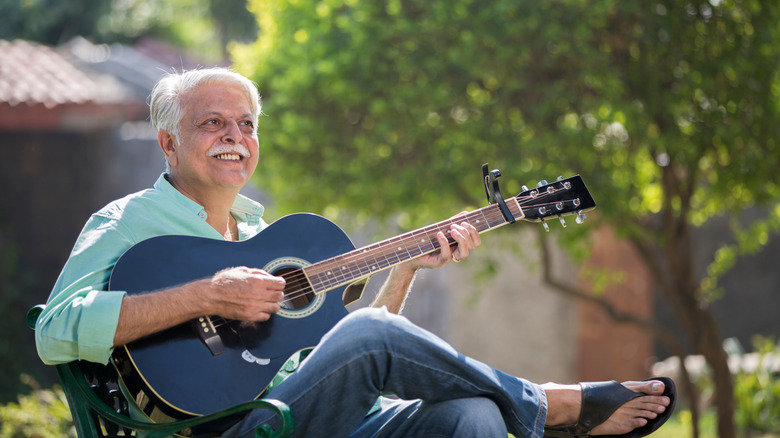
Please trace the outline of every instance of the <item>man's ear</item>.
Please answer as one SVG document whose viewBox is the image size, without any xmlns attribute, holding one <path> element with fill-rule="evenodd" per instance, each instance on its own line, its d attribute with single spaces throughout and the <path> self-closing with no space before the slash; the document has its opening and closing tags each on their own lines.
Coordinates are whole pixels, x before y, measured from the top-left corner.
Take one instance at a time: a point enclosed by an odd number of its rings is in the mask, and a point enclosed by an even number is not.
<svg viewBox="0 0 780 438">
<path fill-rule="evenodd" d="M 171 167 L 175 167 L 178 163 L 178 155 L 177 157 L 178 144 L 175 136 L 169 132 L 165 130 L 158 130 L 158 143 L 162 150 L 168 162 Z"/>
</svg>

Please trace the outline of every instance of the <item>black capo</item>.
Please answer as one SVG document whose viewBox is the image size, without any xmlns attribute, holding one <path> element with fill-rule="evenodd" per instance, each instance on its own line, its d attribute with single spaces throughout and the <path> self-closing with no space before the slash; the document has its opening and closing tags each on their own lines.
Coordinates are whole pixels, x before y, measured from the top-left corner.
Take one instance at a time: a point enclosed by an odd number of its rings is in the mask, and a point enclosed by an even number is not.
<svg viewBox="0 0 780 438">
<path fill-rule="evenodd" d="M 509 210 L 500 192 L 498 181 L 498 179 L 501 175 L 498 169 L 488 171 L 488 164 L 486 163 L 482 165 L 483 176 L 483 180 L 488 201 L 489 204 L 498 204 L 501 212 L 504 217 L 510 224 L 515 222 L 515 219 Z"/>
</svg>

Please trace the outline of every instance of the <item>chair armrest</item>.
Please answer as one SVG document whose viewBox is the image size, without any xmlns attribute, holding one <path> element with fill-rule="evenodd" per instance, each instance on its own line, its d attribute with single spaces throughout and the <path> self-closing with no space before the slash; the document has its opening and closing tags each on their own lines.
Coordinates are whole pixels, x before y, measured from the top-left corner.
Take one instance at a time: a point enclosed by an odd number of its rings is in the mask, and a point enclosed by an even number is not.
<svg viewBox="0 0 780 438">
<path fill-rule="evenodd" d="M 275 430 L 269 425 L 259 425 L 255 432 L 255 437 L 274 438 L 283 438 L 291 436 L 294 426 L 294 419 L 290 408 L 283 402 L 273 399 L 252 400 L 211 414 L 184 420 L 162 423 L 133 419 L 116 411 L 99 398 L 85 378 L 77 361 L 57 366 L 63 385 L 74 387 L 78 399 L 84 402 L 101 417 L 123 428 L 148 431 L 148 438 L 165 437 L 177 432 L 186 431 L 200 425 L 205 425 L 217 420 L 236 414 L 254 409 L 269 409 L 275 413 L 280 422 L 279 428 Z"/>
<path fill-rule="evenodd" d="M 27 312 L 26 317 L 26 321 L 29 328 L 35 329 L 37 320 L 39 316 L 45 308 L 45 305 L 40 304 L 33 307 Z"/>
<path fill-rule="evenodd" d="M 282 402 L 274 399 L 262 399 L 245 402 L 211 414 L 178 421 L 155 423 L 150 421 L 136 420 L 115 410 L 96 394 L 92 386 L 85 376 L 78 361 L 56 365 L 57 371 L 69 402 L 80 406 L 69 406 L 74 413 L 74 421 L 80 422 L 75 411 L 85 412 L 84 404 L 97 415 L 122 428 L 147 431 L 149 438 L 165 437 L 177 432 L 188 431 L 197 426 L 204 425 L 243 412 L 255 409 L 267 409 L 275 412 L 280 424 L 277 430 L 266 424 L 258 426 L 255 430 L 255 437 L 272 438 L 283 438 L 291 436 L 294 426 L 294 418 L 289 406 Z M 36 305 L 27 312 L 27 325 L 34 330 L 39 314 L 45 309 L 45 305 Z"/>
<path fill-rule="evenodd" d="M 61 375 L 64 384 L 66 380 L 75 384 L 79 394 L 80 399 L 84 400 L 98 415 L 119 426 L 130 429 L 148 431 L 149 438 L 164 437 L 176 432 L 185 431 L 199 425 L 204 425 L 231 415 L 254 409 L 269 409 L 275 413 L 280 422 L 280 426 L 276 431 L 268 425 L 260 425 L 256 430 L 256 437 L 275 438 L 282 438 L 290 436 L 294 428 L 294 419 L 290 408 L 283 402 L 272 399 L 264 399 L 249 401 L 212 414 L 165 423 L 156 423 L 133 419 L 117 412 L 96 395 L 92 388 L 83 376 L 82 372 L 77 362 L 72 362 L 67 364 L 59 365 L 67 375 Z"/>
</svg>

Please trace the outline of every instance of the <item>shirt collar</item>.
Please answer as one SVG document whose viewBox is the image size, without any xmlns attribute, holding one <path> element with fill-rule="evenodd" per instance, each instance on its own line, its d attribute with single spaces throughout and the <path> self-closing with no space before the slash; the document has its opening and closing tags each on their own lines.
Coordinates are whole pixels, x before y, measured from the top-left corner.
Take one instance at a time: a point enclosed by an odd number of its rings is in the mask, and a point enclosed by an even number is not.
<svg viewBox="0 0 780 438">
<path fill-rule="evenodd" d="M 264 210 L 263 205 L 243 195 L 240 194 L 236 196 L 231 208 L 231 214 L 236 218 L 237 222 L 244 222 L 250 225 L 256 225 L 261 221 Z M 207 215 L 204 207 L 186 196 L 177 190 L 167 179 L 167 174 L 163 173 L 154 184 L 154 188 L 195 214 L 205 221 Z"/>
</svg>

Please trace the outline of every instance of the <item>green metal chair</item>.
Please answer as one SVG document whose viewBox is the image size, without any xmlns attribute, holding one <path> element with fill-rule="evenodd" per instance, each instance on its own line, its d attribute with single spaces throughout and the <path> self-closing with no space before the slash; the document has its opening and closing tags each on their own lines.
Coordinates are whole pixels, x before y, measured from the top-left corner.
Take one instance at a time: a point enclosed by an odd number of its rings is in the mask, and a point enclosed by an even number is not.
<svg viewBox="0 0 780 438">
<path fill-rule="evenodd" d="M 259 425 L 255 431 L 255 437 L 274 438 L 282 438 L 290 436 L 294 428 L 294 419 L 290 408 L 281 401 L 266 398 L 246 402 L 215 413 L 190 419 L 167 422 L 155 422 L 132 419 L 129 413 L 129 403 L 117 386 L 117 373 L 113 367 L 82 361 L 76 361 L 55 366 L 63 387 L 79 438 L 101 437 L 105 438 L 139 436 L 139 432 L 151 438 L 156 438 L 174 435 L 189 437 L 216 436 L 206 431 L 209 425 L 217 424 L 229 417 L 254 409 L 269 409 L 275 413 L 281 425 L 275 430 L 269 425 Z M 34 329 L 36 321 L 45 306 L 37 304 L 27 312 L 27 325 Z"/>
</svg>

